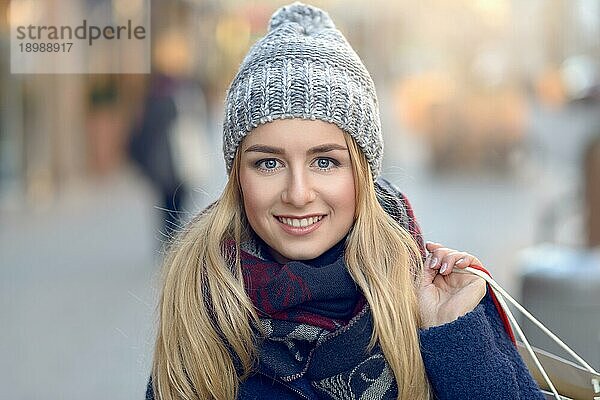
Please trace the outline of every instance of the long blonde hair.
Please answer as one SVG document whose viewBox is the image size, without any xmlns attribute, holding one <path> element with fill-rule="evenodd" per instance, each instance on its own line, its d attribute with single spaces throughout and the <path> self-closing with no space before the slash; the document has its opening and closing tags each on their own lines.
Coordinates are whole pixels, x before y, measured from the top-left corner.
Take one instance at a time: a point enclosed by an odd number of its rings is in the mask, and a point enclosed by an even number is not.
<svg viewBox="0 0 600 400">
<path fill-rule="evenodd" d="M 257 314 L 244 288 L 238 245 L 248 237 L 248 223 L 244 213 L 239 180 L 240 152 L 235 157 L 230 176 L 220 199 L 189 223 L 172 243 L 165 257 L 162 294 L 159 303 L 159 323 L 152 370 L 153 388 L 157 400 L 236 399 L 240 382 L 252 374 L 257 358 L 257 353 L 252 326 L 259 326 Z M 420 252 L 412 236 L 387 214 L 377 200 L 367 160 L 353 139 L 345 134 L 353 166 L 356 202 L 355 222 L 346 242 L 345 258 L 349 271 L 371 307 L 374 327 L 369 347 L 379 344 L 395 376 L 399 393 L 398 399 L 429 400 L 430 390 L 421 355 L 418 337 L 419 319 L 416 294 L 416 287 L 422 267 Z M 224 251 L 224 241 L 233 239 L 236 244 L 234 254 Z M 241 376 L 237 373 L 232 354 L 236 357 Z"/>
</svg>

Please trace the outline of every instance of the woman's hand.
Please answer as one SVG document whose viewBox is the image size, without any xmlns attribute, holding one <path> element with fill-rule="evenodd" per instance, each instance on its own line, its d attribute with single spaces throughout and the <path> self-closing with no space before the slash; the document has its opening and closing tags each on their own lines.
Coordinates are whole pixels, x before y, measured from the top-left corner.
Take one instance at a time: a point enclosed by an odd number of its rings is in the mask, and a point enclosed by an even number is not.
<svg viewBox="0 0 600 400">
<path fill-rule="evenodd" d="M 418 294 L 418 297 L 422 328 L 427 328 L 451 322 L 474 309 L 486 293 L 486 283 L 482 278 L 471 274 L 452 274 L 453 267 L 463 269 L 468 266 L 477 265 L 482 266 L 481 262 L 475 257 L 465 252 L 461 252 L 444 247 L 440 244 L 427 241 L 426 246 L 429 253 L 424 265 L 423 276 Z"/>
</svg>

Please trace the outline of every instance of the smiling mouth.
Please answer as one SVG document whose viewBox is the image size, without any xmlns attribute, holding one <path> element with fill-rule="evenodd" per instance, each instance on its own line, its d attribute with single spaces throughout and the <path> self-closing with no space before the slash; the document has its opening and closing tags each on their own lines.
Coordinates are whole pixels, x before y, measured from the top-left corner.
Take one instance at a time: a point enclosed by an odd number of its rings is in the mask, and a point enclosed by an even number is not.
<svg viewBox="0 0 600 400">
<path fill-rule="evenodd" d="M 280 222 L 291 227 L 302 228 L 310 226 L 320 221 L 325 215 L 320 215 L 322 216 L 317 216 L 306 218 L 299 219 L 295 218 L 281 217 L 276 217 Z"/>
</svg>

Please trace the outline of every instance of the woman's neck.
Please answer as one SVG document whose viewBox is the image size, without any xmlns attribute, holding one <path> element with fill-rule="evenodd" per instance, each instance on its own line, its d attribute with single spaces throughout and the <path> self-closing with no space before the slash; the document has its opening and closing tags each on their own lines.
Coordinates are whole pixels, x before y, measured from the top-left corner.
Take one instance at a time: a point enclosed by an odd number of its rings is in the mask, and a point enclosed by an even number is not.
<svg viewBox="0 0 600 400">
<path fill-rule="evenodd" d="M 320 255 L 312 259 L 304 260 L 291 260 L 284 257 L 266 244 L 259 236 L 255 234 L 257 241 L 264 251 L 262 253 L 268 260 L 277 262 L 281 264 L 285 264 L 291 261 L 297 261 L 316 267 L 332 264 L 342 256 L 345 246 L 346 237 L 343 238 L 337 243 Z"/>
</svg>

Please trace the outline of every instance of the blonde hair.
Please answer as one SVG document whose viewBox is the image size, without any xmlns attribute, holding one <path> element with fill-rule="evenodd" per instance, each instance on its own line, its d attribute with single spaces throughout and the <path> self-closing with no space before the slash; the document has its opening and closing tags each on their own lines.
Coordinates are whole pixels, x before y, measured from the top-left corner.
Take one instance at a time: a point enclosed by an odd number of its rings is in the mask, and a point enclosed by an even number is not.
<svg viewBox="0 0 600 400">
<path fill-rule="evenodd" d="M 240 382 L 252 374 L 257 358 L 257 353 L 252 326 L 260 326 L 252 303 L 244 289 L 239 250 L 239 244 L 248 237 L 248 223 L 244 214 L 239 179 L 240 156 L 237 152 L 227 184 L 220 199 L 189 223 L 171 245 L 165 258 L 162 294 L 159 303 L 159 323 L 152 370 L 153 388 L 157 400 L 236 399 Z M 430 399 L 430 390 L 421 355 L 418 337 L 419 319 L 416 290 L 422 265 L 419 249 L 412 236 L 387 214 L 377 200 L 368 162 L 353 139 L 345 134 L 353 167 L 356 201 L 355 222 L 346 242 L 345 257 L 349 272 L 360 288 L 371 308 L 374 328 L 369 346 L 380 345 L 396 379 L 400 399 Z M 224 241 L 235 240 L 235 253 L 225 252 Z M 237 374 L 232 355 L 236 357 L 241 376 Z"/>
</svg>

